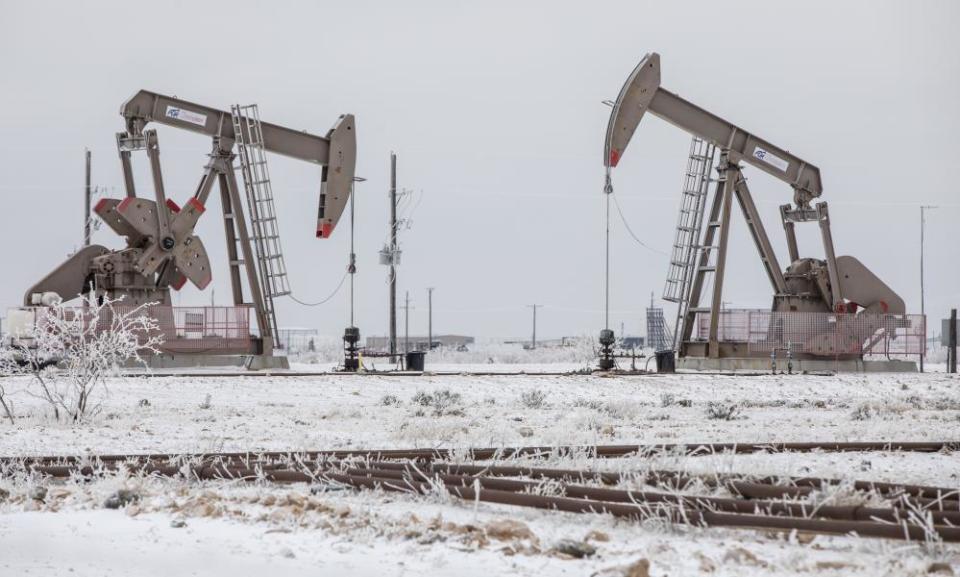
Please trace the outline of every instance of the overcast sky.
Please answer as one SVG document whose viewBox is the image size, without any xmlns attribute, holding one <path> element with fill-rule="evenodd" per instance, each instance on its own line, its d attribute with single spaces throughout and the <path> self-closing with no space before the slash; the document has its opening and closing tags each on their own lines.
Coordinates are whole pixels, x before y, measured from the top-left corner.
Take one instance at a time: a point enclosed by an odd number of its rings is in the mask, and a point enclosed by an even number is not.
<svg viewBox="0 0 960 577">
<path fill-rule="evenodd" d="M 594 334 L 603 326 L 603 140 L 609 109 L 600 102 L 615 97 L 637 61 L 649 50 L 661 53 L 663 86 L 820 166 L 838 254 L 855 255 L 904 297 L 910 312 L 919 312 L 919 205 L 939 205 L 927 219 L 927 312 L 937 319 L 960 302 L 956 225 L 960 214 L 960 2 L 866 2 L 473 2 L 34 2 L 1 0 L 0 7 L 0 195 L 0 256 L 3 260 L 0 305 L 18 306 L 25 289 L 62 261 L 82 240 L 83 148 L 93 150 L 93 182 L 114 198 L 123 195 L 114 134 L 123 128 L 118 108 L 141 87 L 222 108 L 234 103 L 258 103 L 263 119 L 324 135 L 342 112 L 357 115 L 358 174 L 369 179 L 357 187 L 357 323 L 365 336 L 387 331 L 388 287 L 376 254 L 387 237 L 389 152 L 399 154 L 399 185 L 413 192 L 401 209 L 411 223 L 403 232 L 399 292 L 412 295 L 411 332 L 426 332 L 426 287 L 434 286 L 434 331 L 489 336 L 528 335 L 531 302 L 539 304 L 539 336 Z M 631 228 L 653 251 L 637 245 L 614 212 L 612 251 L 612 324 L 640 333 L 650 294 L 661 295 L 690 136 L 650 115 L 644 119 L 614 176 L 617 196 Z M 291 284 L 300 300 L 319 300 L 332 292 L 344 274 L 350 240 L 346 218 L 329 241 L 314 239 L 320 170 L 315 166 L 271 155 L 271 170 Z M 182 203 L 194 192 L 210 146 L 206 138 L 161 126 L 158 130 L 167 195 Z M 729 306 L 770 307 L 771 289 L 740 217 L 736 215 L 724 299 Z M 348 322 L 346 288 L 324 306 L 306 308 L 285 299 L 277 306 L 281 326 L 311 327 L 336 336 Z M 791 188 L 748 167 L 744 171 L 783 265 L 787 254 L 776 207 L 792 198 Z M 230 302 L 219 206 L 215 194 L 197 229 L 213 258 L 216 303 Z M 822 256 L 816 224 L 801 226 L 801 253 Z M 212 297 L 189 286 L 174 303 L 208 303 Z M 139 191 L 150 194 L 145 156 L 137 156 Z M 116 249 L 123 243 L 105 226 L 93 241 Z"/>
</svg>

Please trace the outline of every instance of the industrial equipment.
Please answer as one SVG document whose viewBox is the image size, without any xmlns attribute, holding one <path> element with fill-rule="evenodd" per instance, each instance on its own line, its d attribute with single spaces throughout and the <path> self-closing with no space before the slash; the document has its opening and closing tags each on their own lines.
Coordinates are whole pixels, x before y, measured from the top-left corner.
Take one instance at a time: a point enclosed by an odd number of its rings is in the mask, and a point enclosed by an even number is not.
<svg viewBox="0 0 960 577">
<path fill-rule="evenodd" d="M 613 106 L 605 140 L 604 163 L 610 192 L 610 170 L 617 166 L 643 115 L 648 111 L 693 135 L 674 245 L 664 298 L 678 304 L 677 349 L 683 366 L 699 368 L 751 368 L 750 359 L 768 359 L 771 351 L 786 350 L 795 358 L 811 361 L 827 358 L 861 363 L 865 354 L 922 353 L 923 318 L 906 315 L 904 301 L 854 256 L 835 256 L 827 202 L 812 203 L 824 192 L 819 168 L 796 155 L 737 126 L 664 89 L 660 83 L 660 56 L 653 52 L 646 55 L 630 75 Z M 721 310 L 733 198 L 740 206 L 774 293 L 770 311 Z M 781 269 L 741 169 L 741 164 L 752 166 L 792 186 L 794 203 L 779 207 L 791 262 L 785 270 Z M 808 221 L 819 224 L 825 259 L 801 257 L 794 226 Z M 708 216 L 703 213 L 711 184 L 716 188 Z M 720 151 L 715 180 L 710 177 L 716 151 Z"/>
<path fill-rule="evenodd" d="M 316 237 L 329 238 L 338 222 L 351 192 L 356 156 L 355 118 L 350 114 L 342 115 L 325 137 L 260 121 L 256 106 L 235 106 L 228 112 L 172 97 L 141 90 L 123 104 L 120 111 L 125 121 L 125 131 L 116 134 L 126 194 L 122 199 L 102 199 L 93 210 L 116 233 L 126 239 L 126 247 L 115 251 L 96 244 L 82 248 L 25 292 L 24 310 L 60 299 L 66 302 L 84 294 L 122 300 L 124 306 L 159 303 L 154 310 L 161 325 L 168 327 L 164 352 L 219 354 L 252 354 L 250 368 L 284 365 L 287 359 L 272 355 L 279 338 L 273 299 L 290 293 L 280 242 L 265 151 L 317 164 L 322 167 Z M 182 315 L 171 306 L 170 289 L 179 290 L 188 280 L 202 291 L 212 280 L 212 267 L 204 245 L 194 230 L 216 182 L 219 186 L 234 307 L 199 307 Z M 210 136 L 213 145 L 197 189 L 182 207 L 167 195 L 161 172 L 157 132 L 145 126 L 153 122 Z M 152 199 L 137 196 L 133 177 L 132 152 L 145 151 L 151 168 L 154 192 Z M 246 193 L 246 204 L 237 183 L 233 159 L 238 158 Z M 259 335 L 251 336 L 244 316 L 252 307 Z M 245 280 L 249 293 L 245 299 L 241 279 Z M 202 339 L 216 337 L 207 347 Z"/>
</svg>

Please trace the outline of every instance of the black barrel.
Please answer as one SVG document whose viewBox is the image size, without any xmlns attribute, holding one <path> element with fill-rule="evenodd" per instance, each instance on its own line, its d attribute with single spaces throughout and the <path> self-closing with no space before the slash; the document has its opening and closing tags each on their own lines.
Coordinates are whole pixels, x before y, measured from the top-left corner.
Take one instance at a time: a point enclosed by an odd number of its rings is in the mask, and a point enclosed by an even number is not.
<svg viewBox="0 0 960 577">
<path fill-rule="evenodd" d="M 675 373 L 675 356 L 673 350 L 655 351 L 656 364 L 658 373 Z"/>
<path fill-rule="evenodd" d="M 423 371 L 425 366 L 425 359 L 426 353 L 423 351 L 411 351 L 406 353 L 406 370 L 411 371 Z"/>
</svg>

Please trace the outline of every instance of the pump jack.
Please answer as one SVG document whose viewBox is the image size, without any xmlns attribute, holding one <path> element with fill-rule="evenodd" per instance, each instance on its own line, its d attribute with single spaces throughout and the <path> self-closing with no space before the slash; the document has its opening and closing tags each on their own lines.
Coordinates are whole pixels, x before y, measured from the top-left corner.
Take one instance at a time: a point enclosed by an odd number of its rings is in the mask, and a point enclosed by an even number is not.
<svg viewBox="0 0 960 577">
<path fill-rule="evenodd" d="M 835 256 L 827 202 L 811 203 L 824 192 L 818 167 L 664 89 L 660 84 L 660 56 L 656 53 L 647 54 L 628 78 L 613 107 L 605 139 L 604 164 L 608 172 L 617 166 L 643 115 L 648 111 L 720 150 L 716 189 L 701 241 L 702 211 L 690 236 L 695 249 L 685 261 L 671 263 L 690 269 L 676 302 L 681 306 L 678 351 L 681 357 L 722 358 L 759 356 L 757 351 L 750 352 L 747 343 L 723 338 L 721 331 L 721 307 L 733 198 L 738 202 L 773 290 L 772 314 L 784 313 L 778 323 L 792 313 L 827 313 L 816 322 L 827 322 L 838 315 L 862 313 L 869 341 L 878 331 L 889 336 L 905 321 L 893 317 L 906 313 L 903 300 L 853 256 Z M 757 168 L 792 186 L 794 203 L 779 207 L 791 264 L 782 272 L 741 169 L 741 163 Z M 844 347 L 844 335 L 828 334 L 834 329 L 822 326 L 804 344 L 808 357 L 845 356 L 854 351 L 863 356 L 863 330 L 845 339 L 855 347 Z M 825 259 L 800 258 L 794 224 L 814 221 L 819 224 Z M 709 329 L 705 339 L 696 338 L 694 331 L 699 315 L 708 315 Z M 713 274 L 711 301 L 701 305 L 710 274 Z"/>
<path fill-rule="evenodd" d="M 260 336 L 250 338 L 250 350 L 257 360 L 251 368 L 282 365 L 286 358 L 273 357 L 277 326 L 272 314 L 272 294 L 266 292 L 270 278 L 267 268 L 270 256 L 255 252 L 251 240 L 259 243 L 268 240 L 247 228 L 261 221 L 260 204 L 273 199 L 251 198 L 248 187 L 262 183 L 255 174 L 244 174 L 248 190 L 247 216 L 234 170 L 235 144 L 242 155 L 244 143 L 254 143 L 261 150 L 317 164 L 322 167 L 316 237 L 330 237 L 350 196 L 356 157 L 355 117 L 343 114 L 325 137 L 238 116 L 243 107 L 235 107 L 231 113 L 176 98 L 141 90 L 123 104 L 120 111 L 125 121 L 125 131 L 116 134 L 126 196 L 122 199 L 102 199 L 93 210 L 115 233 L 126 238 L 126 247 L 115 251 L 96 244 L 82 248 L 26 292 L 24 307 L 42 306 L 55 297 L 67 301 L 85 295 L 123 299 L 124 306 L 158 302 L 160 314 L 171 306 L 170 289 L 179 290 L 188 280 L 202 291 L 212 280 L 211 265 L 203 241 L 193 232 L 215 183 L 219 183 L 234 306 L 252 306 Z M 157 131 L 144 129 L 151 122 L 211 136 L 212 148 L 198 187 L 182 208 L 167 196 L 161 172 Z M 155 198 L 137 197 L 133 176 L 131 153 L 144 150 L 150 162 Z M 244 270 L 250 299 L 245 301 L 242 287 L 241 266 Z"/>
</svg>

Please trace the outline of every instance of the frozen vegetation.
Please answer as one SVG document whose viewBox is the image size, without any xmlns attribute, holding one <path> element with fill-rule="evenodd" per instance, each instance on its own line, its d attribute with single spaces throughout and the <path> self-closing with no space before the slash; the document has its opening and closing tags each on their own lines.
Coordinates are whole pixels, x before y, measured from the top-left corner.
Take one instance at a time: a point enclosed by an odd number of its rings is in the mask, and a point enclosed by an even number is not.
<svg viewBox="0 0 960 577">
<path fill-rule="evenodd" d="M 268 568 L 283 573 L 379 575 L 423 574 L 615 575 L 918 575 L 960 569 L 960 551 L 956 546 L 675 526 L 661 522 L 634 523 L 599 515 L 583 516 L 456 501 L 441 491 L 428 496 L 342 491 L 313 493 L 309 486 L 180 481 L 137 477 L 109 477 L 90 482 L 51 483 L 31 477 L 7 476 L 0 480 L 0 575 L 43 574 L 100 575 L 137 563 L 142 575 L 194 574 L 201 575 L 253 574 Z M 17 417 L 0 422 L 0 455 L 177 452 L 337 448 L 437 447 L 734 441 L 863 440 L 955 440 L 960 426 L 960 380 L 945 374 L 721 376 L 696 375 L 607 377 L 578 374 L 563 376 L 458 375 L 408 377 L 331 375 L 304 377 L 107 377 L 100 411 L 78 423 L 54 417 L 49 402 L 24 392 L 32 385 L 29 376 L 2 379 Z M 581 456 L 551 457 L 546 464 L 639 472 L 656 467 L 709 473 L 728 472 L 883 480 L 960 487 L 960 460 L 953 454 L 815 453 L 640 457 L 591 462 Z M 855 498 L 842 484 L 819 497 L 839 502 Z M 579 560 L 566 552 L 570 541 L 596 550 Z"/>
</svg>

